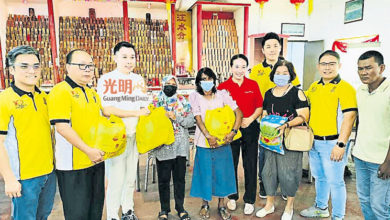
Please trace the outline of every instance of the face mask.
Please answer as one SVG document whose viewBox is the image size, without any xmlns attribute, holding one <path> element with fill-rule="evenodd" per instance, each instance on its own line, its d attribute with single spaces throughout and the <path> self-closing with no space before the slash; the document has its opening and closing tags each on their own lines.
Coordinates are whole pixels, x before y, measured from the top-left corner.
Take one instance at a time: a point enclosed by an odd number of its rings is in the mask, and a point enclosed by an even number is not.
<svg viewBox="0 0 390 220">
<path fill-rule="evenodd" d="M 275 74 L 274 77 L 274 82 L 277 86 L 282 87 L 288 84 L 290 79 L 290 75 L 279 75 Z"/>
<path fill-rule="evenodd" d="M 176 92 L 177 90 L 177 86 L 171 85 L 166 85 L 165 87 L 164 85 L 163 91 L 165 95 L 169 97 L 173 96 Z"/>
<path fill-rule="evenodd" d="M 213 81 L 201 81 L 200 84 L 201 84 L 201 88 L 206 92 L 209 92 L 214 86 L 214 85 Z"/>
</svg>

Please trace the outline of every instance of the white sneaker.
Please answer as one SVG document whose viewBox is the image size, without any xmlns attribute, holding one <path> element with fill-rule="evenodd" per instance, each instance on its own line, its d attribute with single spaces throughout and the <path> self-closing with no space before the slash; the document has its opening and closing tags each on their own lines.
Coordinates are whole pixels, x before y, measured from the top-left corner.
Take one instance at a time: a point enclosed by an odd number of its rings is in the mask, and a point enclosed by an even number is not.
<svg viewBox="0 0 390 220">
<path fill-rule="evenodd" d="M 236 200 L 231 199 L 231 201 L 230 199 L 227 203 L 227 208 L 232 211 L 236 210 L 236 205 L 237 207 L 236 202 Z"/>
<path fill-rule="evenodd" d="M 244 214 L 247 215 L 251 215 L 254 211 L 254 204 L 245 203 L 244 210 Z"/>
<path fill-rule="evenodd" d="M 293 211 L 290 213 L 286 213 L 288 212 L 284 211 L 282 216 L 281 219 L 282 220 L 292 220 L 293 215 Z"/>
<path fill-rule="evenodd" d="M 265 210 L 267 209 L 263 208 L 256 212 L 256 216 L 260 218 L 265 217 L 265 216 L 274 212 L 274 206 L 271 206 L 273 207 L 269 210 Z"/>
</svg>

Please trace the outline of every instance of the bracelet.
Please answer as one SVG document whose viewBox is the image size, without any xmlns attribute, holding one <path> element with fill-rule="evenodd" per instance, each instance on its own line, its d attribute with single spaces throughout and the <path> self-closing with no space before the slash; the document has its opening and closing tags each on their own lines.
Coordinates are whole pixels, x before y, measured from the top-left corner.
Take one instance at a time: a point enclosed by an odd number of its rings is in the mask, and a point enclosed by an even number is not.
<svg viewBox="0 0 390 220">
<path fill-rule="evenodd" d="M 290 126 L 288 122 L 284 123 L 286 124 L 286 128 L 289 128 Z"/>
</svg>

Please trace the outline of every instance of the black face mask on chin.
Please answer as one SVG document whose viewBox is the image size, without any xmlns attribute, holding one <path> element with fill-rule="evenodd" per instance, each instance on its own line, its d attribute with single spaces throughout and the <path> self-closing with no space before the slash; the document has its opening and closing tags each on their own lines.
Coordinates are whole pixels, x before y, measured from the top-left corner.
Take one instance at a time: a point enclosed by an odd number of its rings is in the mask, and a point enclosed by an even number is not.
<svg viewBox="0 0 390 220">
<path fill-rule="evenodd" d="M 166 85 L 165 87 L 164 85 L 163 91 L 166 96 L 171 97 L 175 94 L 177 90 L 177 86 L 171 85 Z"/>
</svg>

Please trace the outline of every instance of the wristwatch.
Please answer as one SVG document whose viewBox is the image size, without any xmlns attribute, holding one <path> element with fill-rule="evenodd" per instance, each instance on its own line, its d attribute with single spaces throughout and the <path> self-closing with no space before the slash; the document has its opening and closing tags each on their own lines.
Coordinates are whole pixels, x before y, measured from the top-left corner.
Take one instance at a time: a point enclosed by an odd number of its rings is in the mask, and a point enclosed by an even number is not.
<svg viewBox="0 0 390 220">
<path fill-rule="evenodd" d="M 230 130 L 236 134 L 238 133 L 238 130 L 237 130 L 233 128 L 234 129 Z"/>
<path fill-rule="evenodd" d="M 345 143 L 341 142 L 337 142 L 336 145 L 341 148 L 344 148 L 345 147 Z"/>
</svg>

